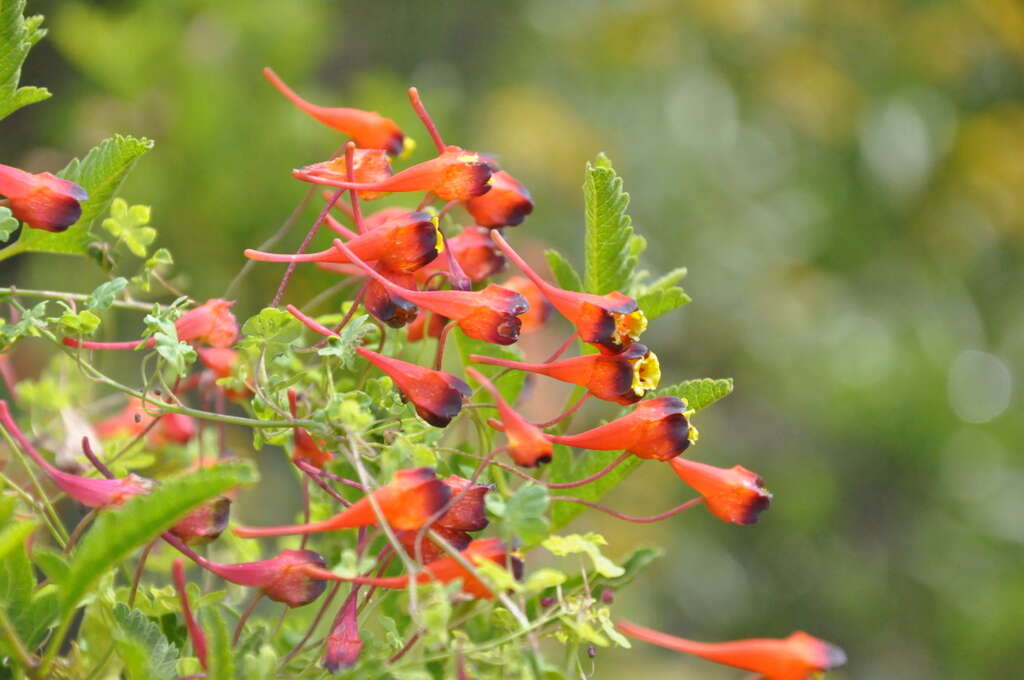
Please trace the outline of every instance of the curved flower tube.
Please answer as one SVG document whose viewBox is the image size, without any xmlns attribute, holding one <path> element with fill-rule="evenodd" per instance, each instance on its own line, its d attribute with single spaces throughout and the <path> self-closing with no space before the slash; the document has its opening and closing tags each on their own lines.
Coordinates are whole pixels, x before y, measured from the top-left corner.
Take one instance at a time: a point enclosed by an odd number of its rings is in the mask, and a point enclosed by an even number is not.
<svg viewBox="0 0 1024 680">
<path fill-rule="evenodd" d="M 292 170 L 293 176 L 303 181 L 357 191 L 392 192 L 407 192 L 430 191 L 445 201 L 466 200 L 487 193 L 491 187 L 491 170 L 478 154 L 469 152 L 457 146 L 447 146 L 443 152 L 433 159 L 406 168 L 387 179 L 375 182 L 362 183 L 336 179 L 317 172 L 307 172 L 303 169 Z"/>
<path fill-rule="evenodd" d="M 203 669 L 208 669 L 207 657 L 208 653 L 207 639 L 204 632 L 197 622 L 191 608 L 188 598 L 186 587 L 184 564 L 179 557 L 172 564 L 172 579 L 182 607 L 182 614 L 193 649 Z"/>
<path fill-rule="evenodd" d="M 464 400 L 472 394 L 469 386 L 462 380 L 446 372 L 434 370 L 382 355 L 362 347 L 357 347 L 355 351 L 391 378 L 407 400 L 413 404 L 418 415 L 434 427 L 445 427 L 461 410 Z"/>
<path fill-rule="evenodd" d="M 647 320 L 635 300 L 617 291 L 602 295 L 597 295 L 566 290 L 554 286 L 543 279 L 507 242 L 497 231 L 491 231 L 491 237 L 510 260 L 540 289 L 543 294 L 560 313 L 575 326 L 582 340 L 597 347 L 604 353 L 617 353 L 639 338 L 647 326 Z"/>
<path fill-rule="evenodd" d="M 322 107 L 306 101 L 289 88 L 273 70 L 268 67 L 263 70 L 264 77 L 298 108 L 317 120 L 351 137 L 359 147 L 369 149 L 382 149 L 393 155 L 399 155 L 407 145 L 411 146 L 411 140 L 404 135 L 395 122 L 377 113 L 353 108 L 337 107 Z"/>
<path fill-rule="evenodd" d="M 468 336 L 496 344 L 509 345 L 518 339 L 520 323 L 517 316 L 528 311 L 528 304 L 520 294 L 492 284 L 479 291 L 440 290 L 434 291 L 420 291 L 401 288 L 390 281 L 364 262 L 339 239 L 334 239 L 334 246 L 392 294 L 404 298 L 422 308 L 454 320 Z"/>
<path fill-rule="evenodd" d="M 760 513 L 769 508 L 773 495 L 766 489 L 762 478 L 744 467 L 737 465 L 728 469 L 724 469 L 690 460 L 680 456 L 668 461 L 678 476 L 697 491 L 703 497 L 710 512 L 723 521 L 743 525 L 755 524 L 759 519 Z"/>
<path fill-rule="evenodd" d="M 426 564 L 416 576 L 415 583 L 428 583 L 434 581 L 445 583 L 461 580 L 463 592 L 479 599 L 493 599 L 495 595 L 490 588 L 478 579 L 455 558 L 449 556 Z M 474 564 L 489 560 L 503 567 L 510 562 L 514 578 L 519 579 L 522 574 L 522 561 L 510 553 L 498 538 L 476 539 L 460 552 L 463 558 Z M 343 577 L 321 568 L 307 567 L 306 572 L 316 578 L 348 582 L 357 584 L 396 589 L 406 588 L 409 584 L 409 578 L 403 575 L 388 577 Z"/>
<path fill-rule="evenodd" d="M 457 263 L 472 282 L 476 283 L 487 279 L 503 270 L 507 261 L 494 245 L 486 230 L 479 227 L 469 226 L 457 235 L 445 240 L 445 246 L 455 258 Z M 421 283 L 436 272 L 449 272 L 449 262 L 446 254 L 442 254 L 416 272 Z"/>
<path fill-rule="evenodd" d="M 393 172 L 386 152 L 380 149 L 360 148 L 353 151 L 353 181 L 361 183 L 372 183 L 384 181 L 392 176 Z M 347 182 L 347 174 L 346 159 L 343 155 L 335 158 L 306 166 L 300 170 L 307 174 L 327 177 Z M 373 200 L 386 194 L 382 192 L 363 191 L 358 193 L 360 199 L 367 200 Z"/>
<path fill-rule="evenodd" d="M 376 525 L 378 520 L 369 498 L 373 497 L 386 521 L 395 530 L 419 529 L 448 502 L 451 496 L 451 489 L 436 477 L 434 470 L 428 467 L 397 470 L 391 481 L 353 504 L 333 517 L 321 521 L 304 524 L 273 527 L 234 527 L 233 531 L 237 536 L 249 538 L 272 536 L 309 534 L 366 526 Z"/>
<path fill-rule="evenodd" d="M 644 346 L 635 343 L 616 355 L 593 354 L 545 363 L 528 363 L 474 354 L 469 357 L 472 362 L 533 372 L 566 382 L 584 387 L 595 397 L 625 405 L 637 402 L 649 391 L 657 388 L 660 378 L 660 370 L 657 357 Z"/>
<path fill-rule="evenodd" d="M 479 226 L 491 228 L 498 228 L 506 226 L 518 226 L 533 210 L 533 203 L 529 192 L 525 186 L 504 170 L 500 170 L 492 164 L 492 189 L 484 195 L 469 199 L 465 204 L 466 209 Z"/>
<path fill-rule="evenodd" d="M 324 646 L 323 667 L 333 673 L 349 668 L 357 662 L 363 646 L 363 642 L 359 634 L 357 616 L 357 602 L 358 586 L 355 586 L 345 601 L 332 625 L 331 632 L 327 637 Z"/>
<path fill-rule="evenodd" d="M 469 532 L 483 530 L 489 523 L 485 509 L 485 498 L 487 493 L 494 489 L 493 485 L 476 484 L 470 480 L 452 474 L 443 482 L 450 488 L 452 496 L 445 514 L 429 527 L 441 535 L 448 544 L 460 551 L 467 547 L 472 540 Z M 407 553 L 414 558 L 420 556 L 425 564 L 444 557 L 444 549 L 439 546 L 421 530 L 396 531 L 396 536 L 406 549 Z"/>
<path fill-rule="evenodd" d="M 51 479 L 63 492 L 86 507 L 99 508 L 120 505 L 133 496 L 148 493 L 156 486 L 154 481 L 133 474 L 120 478 L 90 478 L 72 474 L 61 470 L 47 461 L 28 440 L 14 421 L 6 401 L 0 399 L 0 423 L 15 440 L 19 446 Z"/>
<path fill-rule="evenodd" d="M 687 410 L 686 401 L 675 397 L 661 397 L 639 402 L 633 411 L 622 417 L 587 431 L 571 435 L 545 435 L 549 441 L 579 448 L 597 450 L 625 450 L 632 454 L 644 459 L 669 460 L 681 454 L 697 437 L 696 429 L 689 424 L 688 417 L 693 412 Z"/>
<path fill-rule="evenodd" d="M 179 341 L 204 343 L 216 348 L 229 348 L 238 337 L 238 322 L 230 310 L 235 302 L 214 298 L 185 313 L 174 323 Z M 84 341 L 65 336 L 62 343 L 72 348 L 130 350 L 138 348 L 154 348 L 156 343 L 154 338 L 117 342 Z"/>
<path fill-rule="evenodd" d="M 548 437 L 536 426 L 528 421 L 505 401 L 493 383 L 473 368 L 467 366 L 466 373 L 484 387 L 494 397 L 500 417 L 500 424 L 489 420 L 491 426 L 504 432 L 507 438 L 507 447 L 509 454 L 517 464 L 526 467 L 535 467 L 551 461 L 553 453 L 553 447 Z"/>
<path fill-rule="evenodd" d="M 436 258 L 439 239 L 436 218 L 427 212 L 414 212 L 400 217 L 359 235 L 349 241 L 346 246 L 360 259 L 366 261 L 375 261 L 391 270 L 406 272 L 415 271 Z M 343 263 L 353 261 L 333 248 L 318 252 L 295 254 L 270 253 L 247 248 L 244 253 L 247 258 L 258 261 L 291 263 L 304 262 L 322 262 Z"/>
<path fill-rule="evenodd" d="M 412 322 L 408 324 L 407 331 L 407 339 L 411 342 L 417 342 L 423 339 L 425 336 L 433 338 L 439 338 L 449 320 L 444 317 L 434 313 L 428 312 L 423 312 L 415 317 Z"/>
<path fill-rule="evenodd" d="M 33 174 L 11 166 L 0 164 L 0 194 L 6 197 L 12 215 L 32 228 L 53 232 L 62 232 L 75 223 L 81 217 L 82 209 L 81 202 L 88 200 L 88 194 L 82 187 L 75 183 L 47 172 Z"/>
<path fill-rule="evenodd" d="M 649 629 L 621 619 L 615 626 L 624 634 L 653 644 L 703 658 L 717 663 L 758 673 L 765 680 L 808 680 L 816 677 L 822 672 L 846 664 L 846 656 L 842 648 L 798 630 L 784 639 L 757 638 L 715 643 L 705 643 L 688 640 Z"/>
</svg>

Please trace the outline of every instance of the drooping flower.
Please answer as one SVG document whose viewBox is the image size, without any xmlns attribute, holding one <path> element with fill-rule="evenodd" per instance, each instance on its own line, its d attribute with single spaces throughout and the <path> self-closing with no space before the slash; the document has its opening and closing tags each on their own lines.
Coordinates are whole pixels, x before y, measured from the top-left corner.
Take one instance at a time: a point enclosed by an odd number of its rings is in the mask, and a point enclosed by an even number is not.
<svg viewBox="0 0 1024 680">
<path fill-rule="evenodd" d="M 504 269 L 506 262 L 502 254 L 497 250 L 486 229 L 470 226 L 457 235 L 445 240 L 446 247 L 456 259 L 459 265 L 473 283 L 484 281 Z M 422 282 L 438 271 L 449 271 L 448 254 L 444 252 L 417 272 L 417 276 Z"/>
<path fill-rule="evenodd" d="M 437 257 L 438 232 L 436 218 L 427 212 L 410 212 L 353 238 L 345 245 L 363 261 L 375 261 L 391 270 L 405 272 L 415 271 Z M 269 253 L 252 249 L 245 249 L 245 256 L 254 260 L 268 262 L 316 262 L 343 263 L 352 261 L 333 247 L 319 252 L 295 254 Z"/>
<path fill-rule="evenodd" d="M 357 347 L 355 351 L 390 377 L 408 401 L 413 404 L 418 415 L 434 427 L 445 427 L 460 411 L 464 401 L 471 393 L 469 386 L 462 380 L 446 372 L 426 368 L 407 362 L 382 355 L 362 347 Z"/>
<path fill-rule="evenodd" d="M 19 446 L 51 479 L 63 492 L 86 507 L 99 508 L 121 505 L 130 498 L 137 495 L 149 493 L 155 487 L 155 482 L 131 473 L 125 477 L 112 479 L 83 477 L 63 471 L 47 461 L 36 449 L 23 433 L 14 421 L 6 401 L 0 399 L 0 423 L 15 440 Z"/>
<path fill-rule="evenodd" d="M 516 275 L 506 279 L 502 285 L 523 295 L 529 305 L 529 310 L 520 317 L 522 325 L 520 334 L 529 334 L 541 328 L 549 318 L 552 310 L 552 305 L 544 296 L 540 289 L 529 279 L 524 276 Z"/>
<path fill-rule="evenodd" d="M 393 155 L 400 154 L 411 141 L 404 135 L 395 122 L 377 113 L 353 108 L 339 107 L 326 107 L 314 105 L 300 97 L 285 84 L 272 69 L 266 68 L 262 71 L 266 79 L 302 111 L 323 123 L 351 137 L 358 147 L 366 149 L 382 149 Z"/>
<path fill-rule="evenodd" d="M 616 625 L 619 630 L 628 636 L 725 665 L 750 671 L 758 674 L 766 680 L 806 680 L 817 677 L 822 672 L 844 665 L 847 657 L 842 649 L 802 631 L 797 631 L 783 639 L 760 638 L 714 643 L 697 642 L 652 630 L 627 621 L 619 621 Z"/>
<path fill-rule="evenodd" d="M 415 583 L 428 583 L 434 581 L 449 583 L 460 579 L 463 592 L 479 599 L 493 599 L 496 595 L 469 570 L 453 557 L 447 556 L 424 565 L 415 578 Z M 490 561 L 502 566 L 510 565 L 513 575 L 517 579 L 521 578 L 523 564 L 519 558 L 511 554 L 498 537 L 473 540 L 460 554 L 462 558 L 475 565 L 485 561 Z M 315 577 L 387 588 L 403 589 L 409 585 L 409 578 L 403 575 L 388 577 L 343 577 L 323 569 L 309 568 L 308 572 Z"/>
<path fill-rule="evenodd" d="M 370 278 L 365 283 L 361 295 L 362 304 L 371 315 L 392 328 L 401 328 L 414 320 L 419 312 L 419 308 L 413 303 L 382 285 L 378 280 Z M 397 288 L 408 289 L 416 288 L 416 281 L 414 275 L 406 272 L 396 272 L 378 264 L 375 269 L 380 275 L 393 283 Z"/>
<path fill-rule="evenodd" d="M 468 336 L 489 342 L 505 345 L 514 343 L 518 338 L 520 323 L 517 316 L 528 311 L 528 303 L 519 293 L 492 284 L 479 291 L 444 290 L 422 291 L 401 288 L 384 277 L 364 262 L 343 243 L 337 239 L 333 243 L 349 260 L 363 268 L 367 275 L 378 282 L 390 293 L 406 299 L 422 308 L 454 320 Z"/>
<path fill-rule="evenodd" d="M 635 343 L 616 355 L 592 354 L 545 363 L 527 363 L 480 355 L 471 355 L 469 360 L 479 363 L 528 371 L 585 387 L 594 397 L 623 404 L 630 404 L 640 400 L 648 391 L 656 388 L 660 378 L 660 370 L 657 357 L 644 346 Z"/>
<path fill-rule="evenodd" d="M 349 668 L 357 662 L 363 646 L 363 642 L 359 634 L 357 616 L 357 602 L 358 586 L 354 586 L 344 603 L 332 625 L 331 631 L 325 642 L 323 664 L 326 669 L 333 673 Z"/>
<path fill-rule="evenodd" d="M 17 168 L 0 164 L 0 194 L 6 197 L 8 206 L 14 216 L 32 228 L 60 233 L 79 220 L 82 212 L 81 202 L 87 200 L 88 194 L 80 185 L 47 172 L 32 174 Z"/>
<path fill-rule="evenodd" d="M 467 374 L 489 391 L 494 399 L 500 416 L 500 422 L 488 422 L 494 427 L 505 433 L 507 440 L 506 447 L 511 458 L 518 464 L 525 467 L 535 467 L 552 460 L 553 447 L 547 436 L 539 428 L 528 421 L 505 401 L 498 390 L 491 381 L 474 369 L 466 367 Z"/>
<path fill-rule="evenodd" d="M 444 482 L 450 489 L 452 494 L 446 513 L 429 527 L 441 535 L 447 543 L 458 550 L 464 550 L 472 540 L 469 532 L 483 530 L 488 524 L 485 508 L 485 495 L 493 489 L 493 485 L 476 484 L 470 480 L 452 474 Z M 396 531 L 396 536 L 406 549 L 410 556 L 417 557 L 417 548 L 424 564 L 444 557 L 444 549 L 419 530 Z"/>
<path fill-rule="evenodd" d="M 384 180 L 364 183 L 352 182 L 298 169 L 291 174 L 298 179 L 318 184 L 359 191 L 390 192 L 408 192 L 431 191 L 445 201 L 466 200 L 487 193 L 491 187 L 491 170 L 479 155 L 456 146 L 449 146 L 435 158 L 409 167 Z"/>
<path fill-rule="evenodd" d="M 526 187 L 506 171 L 498 169 L 492 163 L 492 189 L 484 195 L 469 199 L 464 205 L 477 224 L 483 227 L 494 228 L 519 225 L 533 211 L 533 203 L 529 192 Z"/>
<path fill-rule="evenodd" d="M 507 242 L 497 231 L 492 231 L 491 236 L 499 247 L 540 290 L 556 309 L 575 326 L 582 340 L 598 347 L 603 352 L 617 353 L 638 339 L 647 326 L 647 320 L 634 299 L 616 291 L 602 295 L 589 294 L 561 289 L 545 281 Z"/>
<path fill-rule="evenodd" d="M 225 496 L 218 496 L 193 510 L 172 527 L 169 531 L 180 539 L 186 544 L 199 545 L 207 543 L 217 538 L 227 527 L 230 516 L 231 499 Z"/>
<path fill-rule="evenodd" d="M 317 468 L 321 468 L 334 457 L 332 453 L 326 451 L 317 443 L 306 429 L 301 427 L 294 427 L 293 432 L 293 442 L 294 446 L 293 459 L 302 459 Z M 293 418 L 297 417 L 297 406 L 298 396 L 294 389 L 289 389 L 287 393 L 290 412 Z"/>
<path fill-rule="evenodd" d="M 437 478 L 433 469 L 428 467 L 397 470 L 391 481 L 364 497 L 333 517 L 321 521 L 298 525 L 271 527 L 233 527 L 234 534 L 243 537 L 258 537 L 317 533 L 373 525 L 379 523 L 370 498 L 371 496 L 388 524 L 395 530 L 419 529 L 448 502 L 452 492 L 446 484 Z"/>
<path fill-rule="evenodd" d="M 117 436 L 138 436 L 149 428 L 155 419 L 160 421 L 148 432 L 147 441 L 150 445 L 158 447 L 170 442 L 178 444 L 185 444 L 193 438 L 197 431 L 194 419 L 184 414 L 168 413 L 157 416 L 151 415 L 141 399 L 132 396 L 121 411 L 107 419 L 96 424 L 95 429 L 98 436 L 102 438 L 109 438 Z"/>
<path fill-rule="evenodd" d="M 234 301 L 230 301 L 214 298 L 183 314 L 174 324 L 179 341 L 203 343 L 216 348 L 228 348 L 234 343 L 238 335 L 238 323 L 231 311 Z M 85 341 L 70 337 L 64 337 L 63 342 L 66 346 L 93 349 L 133 350 L 140 347 L 151 348 L 156 346 L 155 339 L 114 342 Z"/>
<path fill-rule="evenodd" d="M 697 491 L 703 497 L 710 512 L 723 521 L 743 525 L 757 523 L 760 513 L 768 508 L 772 499 L 772 494 L 766 489 L 762 478 L 744 467 L 737 465 L 728 469 L 720 468 L 687 459 L 680 456 L 668 461 L 678 476 Z"/>
<path fill-rule="evenodd" d="M 624 450 L 641 458 L 667 461 L 681 454 L 697 438 L 696 430 L 689 424 L 688 417 L 692 412 L 688 411 L 686 401 L 675 397 L 660 397 L 639 402 L 631 412 L 615 420 L 587 431 L 571 435 L 545 435 L 550 441 L 584 449 L 601 450 Z"/>
<path fill-rule="evenodd" d="M 353 181 L 361 183 L 374 183 L 383 181 L 392 176 L 393 172 L 386 152 L 382 150 L 361 148 L 353 151 Z M 335 158 L 306 166 L 300 170 L 305 174 L 311 176 L 319 176 L 342 181 L 347 181 L 347 173 L 346 160 L 343 155 Z M 385 194 L 381 192 L 364 191 L 357 193 L 362 200 L 373 200 Z"/>
</svg>

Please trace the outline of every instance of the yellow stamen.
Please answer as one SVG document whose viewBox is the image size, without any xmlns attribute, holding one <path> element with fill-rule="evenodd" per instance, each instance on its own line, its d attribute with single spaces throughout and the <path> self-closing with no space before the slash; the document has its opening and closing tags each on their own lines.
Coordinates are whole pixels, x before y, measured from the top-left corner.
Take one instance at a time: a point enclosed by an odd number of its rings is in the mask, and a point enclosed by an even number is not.
<svg viewBox="0 0 1024 680">
<path fill-rule="evenodd" d="M 403 160 L 409 157 L 415 149 L 417 145 L 415 139 L 405 135 L 403 142 L 403 151 L 399 154 L 398 158 Z"/>
<path fill-rule="evenodd" d="M 660 381 L 661 374 L 659 361 L 657 357 L 653 352 L 649 352 L 648 354 L 633 363 L 633 378 L 631 388 L 636 395 L 641 397 L 649 391 L 657 388 Z"/>
<path fill-rule="evenodd" d="M 613 335 L 614 342 L 621 345 L 625 345 L 636 340 L 646 330 L 648 322 L 646 317 L 640 309 L 628 314 L 613 314 L 615 325 L 615 329 Z"/>
</svg>

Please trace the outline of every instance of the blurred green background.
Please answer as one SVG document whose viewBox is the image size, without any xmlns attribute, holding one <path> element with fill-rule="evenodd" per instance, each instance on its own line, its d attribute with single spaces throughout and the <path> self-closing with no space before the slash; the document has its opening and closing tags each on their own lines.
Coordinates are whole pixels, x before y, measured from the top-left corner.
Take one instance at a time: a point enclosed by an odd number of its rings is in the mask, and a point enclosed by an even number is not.
<svg viewBox="0 0 1024 680">
<path fill-rule="evenodd" d="M 175 280 L 198 297 L 220 295 L 243 261 L 241 251 L 270 235 L 306 190 L 287 170 L 326 157 L 343 139 L 294 110 L 261 79 L 258 69 L 269 64 L 313 102 L 376 109 L 394 118 L 421 143 L 415 159 L 427 158 L 429 142 L 405 102 L 404 87 L 416 84 L 449 141 L 494 153 L 533 191 L 537 210 L 512 237 L 520 244 L 553 244 L 578 258 L 582 243 L 581 185 L 584 162 L 605 150 L 627 182 L 635 226 L 652 242 L 646 260 L 656 272 L 686 264 L 692 305 L 657 322 L 644 340 L 660 354 L 667 383 L 695 376 L 736 377 L 737 393 L 700 415 L 703 440 L 692 456 L 721 465 L 742 464 L 764 475 L 776 501 L 755 528 L 730 527 L 699 511 L 640 528 L 587 515 L 574 528 L 601 530 L 619 555 L 644 542 L 662 543 L 669 554 L 617 600 L 617 613 L 664 630 L 700 639 L 785 635 L 798 627 L 843 645 L 852 661 L 839 678 L 1013 678 L 1024 638 L 1024 470 L 1020 388 L 1024 350 L 1024 5 L 1017 0 L 670 0 L 395 3 L 390 1 L 30 1 L 28 10 L 46 14 L 51 35 L 32 52 L 22 81 L 53 89 L 55 99 L 20 111 L 5 122 L 0 151 L 4 163 L 51 170 L 115 131 L 156 139 L 122 193 L 130 202 L 153 204 L 153 222 L 187 276 Z M 732 678 L 737 674 L 638 643 L 634 651 L 599 651 L 597 677 Z M 26 255 L 4 264 L 3 280 L 26 286 L 91 290 L 102 278 L 86 261 Z M 607 500 L 624 513 L 656 512 L 681 500 L 680 484 L 655 466 L 644 466 Z M 250 312 L 268 302 L 281 269 L 259 266 L 240 296 L 239 311 Z M 302 269 L 289 295 L 304 300 L 331 282 L 328 275 Z"/>
</svg>

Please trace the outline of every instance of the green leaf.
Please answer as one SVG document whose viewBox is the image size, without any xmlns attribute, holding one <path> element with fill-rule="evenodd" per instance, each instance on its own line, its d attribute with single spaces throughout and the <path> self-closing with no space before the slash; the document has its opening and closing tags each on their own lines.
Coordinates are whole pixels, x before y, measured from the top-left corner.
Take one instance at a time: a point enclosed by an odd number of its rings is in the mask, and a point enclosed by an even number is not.
<svg viewBox="0 0 1024 680">
<path fill-rule="evenodd" d="M 732 378 L 720 379 L 703 378 L 699 379 L 689 380 L 658 390 L 657 396 L 675 396 L 686 400 L 689 408 L 698 411 L 728 395 L 733 391 L 734 383 Z"/>
<path fill-rule="evenodd" d="M 20 223 L 13 215 L 10 209 L 5 206 L 0 206 L 0 242 L 6 242 L 17 229 Z"/>
<path fill-rule="evenodd" d="M 51 583 L 60 583 L 67 575 L 69 568 L 68 558 L 63 553 L 54 549 L 46 547 L 34 547 L 32 551 L 31 558 L 32 562 L 44 573 Z"/>
<path fill-rule="evenodd" d="M 74 159 L 58 174 L 82 186 L 88 193 L 89 198 L 82 203 L 82 214 L 79 220 L 64 232 L 54 233 L 36 229 L 23 229 L 21 239 L 4 251 L 7 257 L 22 252 L 46 252 L 81 255 L 86 254 L 93 236 L 90 230 L 94 220 L 107 211 L 116 192 L 138 158 L 153 147 L 152 140 L 116 135 L 95 146 L 82 160 Z"/>
<path fill-rule="evenodd" d="M 518 537 L 525 547 L 536 545 L 549 535 L 550 522 L 546 514 L 550 503 L 547 487 L 530 484 L 519 487 L 508 499 L 506 503 L 502 528 L 507 538 Z"/>
<path fill-rule="evenodd" d="M 686 268 L 676 268 L 650 285 L 644 287 L 637 296 L 637 302 L 646 317 L 650 320 L 691 302 L 691 298 L 680 287 L 673 285 L 684 278 L 687 272 Z"/>
<path fill-rule="evenodd" d="M 369 317 L 364 314 L 349 321 L 338 336 L 329 338 L 326 346 L 318 350 L 318 355 L 328 357 L 336 357 L 343 366 L 348 369 L 352 368 L 355 355 L 355 349 L 361 345 L 364 338 L 374 327 L 369 321 Z"/>
<path fill-rule="evenodd" d="M 85 306 L 90 309 L 98 311 L 104 311 L 110 308 L 116 298 L 117 294 L 126 287 L 128 283 L 126 279 L 122 277 L 118 277 L 110 281 L 104 283 L 97 287 L 88 297 L 85 302 Z"/>
<path fill-rule="evenodd" d="M 40 16 L 23 17 L 26 0 L 6 0 L 0 4 L 0 119 L 29 104 L 41 101 L 52 95 L 44 88 L 32 87 L 19 87 L 22 66 L 31 48 L 47 33 L 41 26 L 44 17 Z"/>
<path fill-rule="evenodd" d="M 605 583 L 614 588 L 623 588 L 632 582 L 655 561 L 664 555 L 665 551 L 659 547 L 641 547 L 628 556 L 621 564 L 624 572 L 621 576 L 609 579 Z"/>
<path fill-rule="evenodd" d="M 60 317 L 59 322 L 63 330 L 66 334 L 82 336 L 93 334 L 100 324 L 101 319 L 92 312 L 88 310 L 83 310 L 77 313 L 67 311 Z"/>
<path fill-rule="evenodd" d="M 157 352 L 177 375 L 183 377 L 187 374 L 189 368 L 197 359 L 196 349 L 189 343 L 179 340 L 175 324 L 167 316 L 158 316 L 150 314 L 145 317 L 146 324 L 157 329 L 152 336 L 155 341 L 155 348 Z"/>
<path fill-rule="evenodd" d="M 205 677 L 209 680 L 235 680 L 235 656 L 231 647 L 231 640 L 227 625 L 219 607 L 212 607 L 204 613 L 202 617 L 203 627 L 208 636 L 209 645 L 208 654 L 209 669 Z"/>
<path fill-rule="evenodd" d="M 12 623 L 20 638 L 32 648 L 38 643 L 55 620 L 56 612 L 53 586 L 36 590 L 36 581 L 25 548 L 25 528 L 18 522 L 10 526 L 4 533 L 5 554 L 0 559 L 0 606 L 6 610 Z"/>
<path fill-rule="evenodd" d="M 185 477 L 167 481 L 148 494 L 130 498 L 121 508 L 104 510 L 79 545 L 61 592 L 62 608 L 66 612 L 72 609 L 100 577 L 134 551 L 166 530 L 184 515 L 202 503 L 239 485 L 255 482 L 259 476 L 249 463 L 224 463 L 216 466 L 198 470 Z"/>
<path fill-rule="evenodd" d="M 571 534 L 564 536 L 552 536 L 543 541 L 542 546 L 557 556 L 563 556 L 580 553 L 587 555 L 592 561 L 596 570 L 600 575 L 611 578 L 622 577 L 625 573 L 624 568 L 617 565 L 601 553 L 600 548 L 608 544 L 602 535 L 590 532 L 584 535 L 576 534 Z"/>
<path fill-rule="evenodd" d="M 147 293 L 150 289 L 153 275 L 161 266 L 173 264 L 174 260 L 169 250 L 165 248 L 159 248 L 144 262 L 140 273 L 132 277 L 131 283 L 137 286 Z"/>
<path fill-rule="evenodd" d="M 169 642 L 156 624 L 149 620 L 139 609 L 130 609 L 123 603 L 117 603 L 113 610 L 113 617 L 117 625 L 114 630 L 114 645 L 120 659 L 124 664 L 128 680 L 169 680 L 176 677 L 176 666 L 179 654 L 177 648 Z"/>
<path fill-rule="evenodd" d="M 584 185 L 585 217 L 586 224 L 585 243 L 585 283 L 587 292 L 598 294 L 627 290 L 637 263 L 637 256 L 643 248 L 643 240 L 634 235 L 630 217 L 626 213 L 630 196 L 623 191 L 623 183 L 606 156 L 599 154 L 595 161 L 587 165 Z"/>
<path fill-rule="evenodd" d="M 110 208 L 110 217 L 102 221 L 102 226 L 120 242 L 124 243 L 134 255 L 141 258 L 146 257 L 149 245 L 155 240 L 157 233 L 156 229 L 148 226 L 151 215 L 151 210 L 150 206 L 140 205 L 128 206 L 127 202 L 120 198 L 114 198 Z"/>
<path fill-rule="evenodd" d="M 555 281 L 558 286 L 566 290 L 579 291 L 583 291 L 583 285 L 580 277 L 570 262 L 558 251 L 554 249 L 549 249 L 545 251 L 545 257 L 554 276 Z"/>
<path fill-rule="evenodd" d="M 266 352 L 266 359 L 271 360 L 282 353 L 288 346 L 296 341 L 302 334 L 303 326 L 298 320 L 286 311 L 280 309 L 268 307 L 263 309 L 256 315 L 246 320 L 242 327 L 243 339 L 240 344 L 243 348 L 257 353 L 262 350 Z"/>
</svg>

